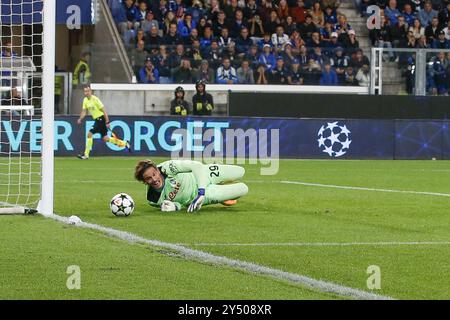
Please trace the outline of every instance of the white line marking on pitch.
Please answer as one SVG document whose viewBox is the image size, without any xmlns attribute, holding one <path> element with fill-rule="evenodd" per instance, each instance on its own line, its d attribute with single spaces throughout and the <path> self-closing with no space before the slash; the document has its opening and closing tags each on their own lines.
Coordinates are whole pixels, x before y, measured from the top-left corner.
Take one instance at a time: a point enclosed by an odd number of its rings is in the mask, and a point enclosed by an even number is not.
<svg viewBox="0 0 450 320">
<path fill-rule="evenodd" d="M 332 247 L 365 246 L 401 246 L 442 245 L 450 245 L 450 241 L 446 242 L 429 242 L 423 241 L 425 242 L 358 242 L 338 243 L 340 242 L 332 243 L 323 243 L 319 242 L 315 243 L 303 243 L 299 242 L 281 243 L 203 243 L 183 244 L 179 245 L 194 246 L 236 246 L 275 247 L 289 246 L 308 247 Z"/>
<path fill-rule="evenodd" d="M 393 189 L 375 188 L 363 187 L 345 186 L 328 184 L 312 183 L 297 181 L 293 181 L 285 180 L 277 181 L 275 180 L 270 182 L 274 183 L 289 184 L 306 186 L 328 188 L 343 189 L 348 190 L 371 191 L 377 192 L 396 193 L 410 194 L 421 195 L 426 195 L 446 197 L 450 197 L 450 194 L 446 193 L 419 191 L 401 190 Z M 268 183 L 268 181 L 258 180 L 249 180 L 246 182 L 253 183 Z"/>
<path fill-rule="evenodd" d="M 99 231 L 113 237 L 132 243 L 140 243 L 175 251 L 188 259 L 218 265 L 227 266 L 236 269 L 242 270 L 259 275 L 263 275 L 293 283 L 303 285 L 317 291 L 358 299 L 373 300 L 392 300 L 393 298 L 348 287 L 329 282 L 314 279 L 303 275 L 287 272 L 277 269 L 271 268 L 253 263 L 228 258 L 189 248 L 176 244 L 147 239 L 134 234 L 90 223 L 82 222 L 75 226 Z M 55 214 L 47 217 L 63 223 L 70 224 L 67 217 L 63 217 Z"/>
</svg>

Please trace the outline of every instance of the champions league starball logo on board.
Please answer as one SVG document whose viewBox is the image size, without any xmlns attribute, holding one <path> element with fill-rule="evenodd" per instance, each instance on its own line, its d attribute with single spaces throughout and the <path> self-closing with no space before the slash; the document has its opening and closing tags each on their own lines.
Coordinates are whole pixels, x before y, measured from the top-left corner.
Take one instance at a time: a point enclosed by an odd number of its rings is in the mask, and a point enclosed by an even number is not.
<svg viewBox="0 0 450 320">
<path fill-rule="evenodd" d="M 324 125 L 319 129 L 318 134 L 318 140 L 319 147 L 322 151 L 322 152 L 326 153 L 331 157 L 337 158 L 342 156 L 346 154 L 349 149 L 351 142 L 350 137 L 351 131 L 344 125 L 339 125 L 339 122 L 331 122 Z"/>
</svg>

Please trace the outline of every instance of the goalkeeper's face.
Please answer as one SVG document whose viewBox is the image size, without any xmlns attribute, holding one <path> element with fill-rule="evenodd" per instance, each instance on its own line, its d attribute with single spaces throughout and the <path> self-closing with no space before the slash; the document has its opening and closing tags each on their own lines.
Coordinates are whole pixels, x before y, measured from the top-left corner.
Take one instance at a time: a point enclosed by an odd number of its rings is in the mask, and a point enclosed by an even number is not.
<svg viewBox="0 0 450 320">
<path fill-rule="evenodd" d="M 158 190 L 162 188 L 164 184 L 164 179 L 161 173 L 158 169 L 154 167 L 150 167 L 144 172 L 143 177 L 145 184 L 149 185 L 151 187 L 156 190 Z"/>
</svg>

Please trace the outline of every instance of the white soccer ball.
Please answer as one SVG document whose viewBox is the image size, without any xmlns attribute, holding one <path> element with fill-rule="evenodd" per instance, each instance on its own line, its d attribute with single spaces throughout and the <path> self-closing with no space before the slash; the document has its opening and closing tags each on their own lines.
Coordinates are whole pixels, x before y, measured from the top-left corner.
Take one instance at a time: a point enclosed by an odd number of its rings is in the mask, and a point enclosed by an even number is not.
<svg viewBox="0 0 450 320">
<path fill-rule="evenodd" d="M 129 216 L 133 211 L 135 207 L 134 200 L 128 194 L 124 193 L 119 193 L 112 198 L 110 203 L 110 207 L 112 212 L 115 216 Z"/>
<path fill-rule="evenodd" d="M 77 216 L 70 216 L 68 220 L 69 224 L 74 225 L 76 225 L 82 222 L 82 220 Z"/>
</svg>

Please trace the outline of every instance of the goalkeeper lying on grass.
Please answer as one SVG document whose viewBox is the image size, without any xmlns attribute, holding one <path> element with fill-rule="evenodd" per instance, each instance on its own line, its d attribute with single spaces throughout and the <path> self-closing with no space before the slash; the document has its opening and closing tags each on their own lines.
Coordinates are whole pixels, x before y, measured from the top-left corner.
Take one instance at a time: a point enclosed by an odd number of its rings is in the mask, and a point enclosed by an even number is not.
<svg viewBox="0 0 450 320">
<path fill-rule="evenodd" d="M 232 205 L 237 203 L 236 199 L 248 194 L 248 187 L 243 183 L 230 183 L 243 177 L 246 171 L 242 167 L 230 165 L 205 165 L 199 162 L 188 160 L 173 160 L 164 162 L 159 165 L 150 160 L 139 161 L 135 169 L 135 179 L 148 185 L 147 195 L 147 199 L 152 206 L 160 207 L 162 211 L 168 212 L 181 210 L 184 205 L 189 213 L 200 209 L 202 205 L 216 204 L 221 203 L 225 205 Z"/>
</svg>

